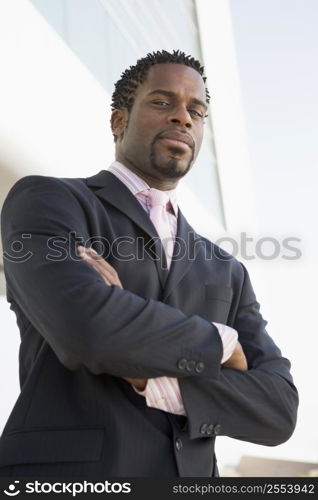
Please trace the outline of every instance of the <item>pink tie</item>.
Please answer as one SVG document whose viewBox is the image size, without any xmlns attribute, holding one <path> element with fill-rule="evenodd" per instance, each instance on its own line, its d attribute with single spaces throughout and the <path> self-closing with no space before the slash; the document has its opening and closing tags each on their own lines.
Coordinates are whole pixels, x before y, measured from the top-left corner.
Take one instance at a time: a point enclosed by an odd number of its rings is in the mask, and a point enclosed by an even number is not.
<svg viewBox="0 0 318 500">
<path fill-rule="evenodd" d="M 166 255 L 168 268 L 170 267 L 173 252 L 174 242 L 172 237 L 171 230 L 167 213 L 167 204 L 169 201 L 169 196 L 163 191 L 151 187 L 148 193 L 151 209 L 149 214 L 150 218 L 154 225 L 157 231 L 162 243 Z"/>
<path fill-rule="evenodd" d="M 147 405 L 154 408 L 166 411 L 167 412 L 181 415 L 185 415 L 185 411 L 177 378 L 160 377 L 158 378 L 149 379 L 145 390 L 139 393 L 146 397 Z M 151 207 L 149 215 L 156 229 L 166 253 L 168 270 L 170 267 L 174 245 L 174 240 L 172 235 L 167 212 L 167 204 L 169 201 L 169 197 L 167 193 L 163 191 L 151 188 L 143 192 L 144 195 L 149 197 L 149 201 Z"/>
</svg>

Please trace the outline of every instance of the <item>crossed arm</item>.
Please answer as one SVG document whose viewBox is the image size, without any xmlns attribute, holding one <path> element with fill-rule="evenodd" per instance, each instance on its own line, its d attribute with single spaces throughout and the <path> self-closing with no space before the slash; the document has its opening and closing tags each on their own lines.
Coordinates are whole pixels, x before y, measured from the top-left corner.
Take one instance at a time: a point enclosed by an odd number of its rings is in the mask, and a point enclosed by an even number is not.
<svg viewBox="0 0 318 500">
<path fill-rule="evenodd" d="M 107 285 L 115 285 L 122 289 L 123 287 L 117 272 L 109 263 L 100 256 L 98 254 L 94 249 L 81 246 L 79 246 L 78 251 L 81 258 L 101 275 Z M 230 358 L 222 364 L 222 366 L 239 370 L 247 370 L 247 361 L 241 345 L 238 340 L 235 348 Z M 142 379 L 127 377 L 122 377 L 127 381 L 133 385 L 139 390 L 144 390 L 147 384 L 147 379 Z"/>
</svg>

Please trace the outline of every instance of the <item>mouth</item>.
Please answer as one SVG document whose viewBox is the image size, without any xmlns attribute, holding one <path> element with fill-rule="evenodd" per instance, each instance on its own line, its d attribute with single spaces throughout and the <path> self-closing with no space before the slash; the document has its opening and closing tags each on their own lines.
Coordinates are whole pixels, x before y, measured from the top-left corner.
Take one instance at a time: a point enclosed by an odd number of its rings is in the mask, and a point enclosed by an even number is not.
<svg viewBox="0 0 318 500">
<path fill-rule="evenodd" d="M 194 147 L 194 143 L 193 139 L 190 134 L 184 132 L 182 133 L 176 130 L 168 130 L 158 138 L 164 144 L 171 150 L 173 149 L 175 153 L 185 153 L 191 151 Z"/>
<path fill-rule="evenodd" d="M 180 150 L 187 151 L 191 151 L 191 147 L 186 143 L 183 141 L 177 139 L 173 139 L 168 137 L 163 137 L 159 140 L 168 146 L 175 148 L 177 148 Z"/>
</svg>

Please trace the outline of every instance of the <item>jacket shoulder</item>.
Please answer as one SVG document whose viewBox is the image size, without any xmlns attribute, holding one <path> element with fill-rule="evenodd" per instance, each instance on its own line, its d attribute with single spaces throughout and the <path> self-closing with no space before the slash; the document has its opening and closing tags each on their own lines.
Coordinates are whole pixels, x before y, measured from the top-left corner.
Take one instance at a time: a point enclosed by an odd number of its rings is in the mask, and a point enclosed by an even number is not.
<svg viewBox="0 0 318 500">
<path fill-rule="evenodd" d="M 16 199 L 16 197 L 30 198 L 39 195 L 48 194 L 66 197 L 72 195 L 76 197 L 76 198 L 91 193 L 87 185 L 86 186 L 85 178 L 60 178 L 52 176 L 36 175 L 28 175 L 21 178 L 15 182 L 7 194 L 3 206 L 4 207 L 8 201 Z"/>
<path fill-rule="evenodd" d="M 79 186 L 86 187 L 85 178 L 60 178 L 52 176 L 36 175 L 28 175 L 22 177 L 16 181 L 8 192 L 8 196 L 16 192 L 22 191 L 26 188 L 34 188 L 44 186 L 51 186 L 52 188 L 60 186 L 60 187 L 64 186 L 66 187 Z"/>
</svg>

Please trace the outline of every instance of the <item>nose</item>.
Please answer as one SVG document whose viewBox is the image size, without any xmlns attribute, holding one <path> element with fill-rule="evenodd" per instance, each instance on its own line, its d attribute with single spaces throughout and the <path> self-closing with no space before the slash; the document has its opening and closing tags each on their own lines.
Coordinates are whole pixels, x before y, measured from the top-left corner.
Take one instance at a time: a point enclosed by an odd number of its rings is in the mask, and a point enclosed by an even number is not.
<svg viewBox="0 0 318 500">
<path fill-rule="evenodd" d="M 190 129 L 192 126 L 192 121 L 191 116 L 188 111 L 186 107 L 182 106 L 175 106 L 172 111 L 169 117 L 169 122 L 175 124 L 181 125 L 186 127 Z"/>
</svg>

